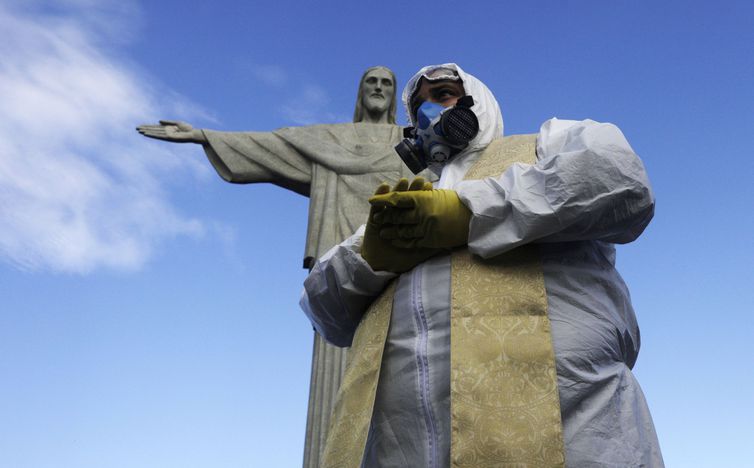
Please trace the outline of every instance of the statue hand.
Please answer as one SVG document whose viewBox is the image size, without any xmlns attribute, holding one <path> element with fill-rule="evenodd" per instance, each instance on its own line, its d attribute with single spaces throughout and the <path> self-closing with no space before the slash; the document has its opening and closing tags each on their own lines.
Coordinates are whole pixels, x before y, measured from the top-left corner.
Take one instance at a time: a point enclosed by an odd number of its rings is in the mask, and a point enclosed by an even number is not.
<svg viewBox="0 0 754 468">
<path fill-rule="evenodd" d="M 397 273 L 402 273 L 409 270 L 440 252 L 440 249 L 430 248 L 403 248 L 392 245 L 389 240 L 381 238 L 379 234 L 382 224 L 377 220 L 384 208 L 372 206 L 368 220 L 362 245 L 361 254 L 373 270 L 378 271 L 382 270 Z M 431 183 L 425 182 L 423 178 L 419 177 L 412 182 L 410 186 L 407 179 L 402 179 L 397 183 L 392 192 L 399 192 L 431 190 Z M 391 193 L 389 185 L 383 183 L 376 189 L 375 196 Z"/>
<path fill-rule="evenodd" d="M 194 129 L 190 124 L 181 121 L 165 120 L 160 120 L 158 125 L 139 125 L 136 130 L 141 134 L 148 137 L 171 142 L 186 143 L 207 143 L 206 139 L 203 133 L 200 129 Z"/>
</svg>

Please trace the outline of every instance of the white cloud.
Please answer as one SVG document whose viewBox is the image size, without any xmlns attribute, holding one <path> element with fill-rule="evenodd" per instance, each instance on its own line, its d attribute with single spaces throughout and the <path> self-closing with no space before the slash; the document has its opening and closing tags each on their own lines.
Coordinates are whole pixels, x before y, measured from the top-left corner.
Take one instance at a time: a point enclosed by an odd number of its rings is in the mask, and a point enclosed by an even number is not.
<svg viewBox="0 0 754 468">
<path fill-rule="evenodd" d="M 206 228 L 201 221 L 183 216 L 169 201 L 162 187 L 164 175 L 178 173 L 190 178 L 208 172 L 198 160 L 176 157 L 170 149 L 139 136 L 134 130 L 136 124 L 154 120 L 157 115 L 178 109 L 191 109 L 191 104 L 175 96 L 158 98 L 158 93 L 141 85 L 147 80 L 100 46 L 106 39 L 99 26 L 125 10 L 112 6 L 121 2 L 94 2 L 90 0 L 68 0 L 63 11 L 42 13 L 28 9 L 0 7 L 0 28 L 3 32 L 0 50 L 0 221 L 0 259 L 24 269 L 85 273 L 100 268 L 137 269 L 147 261 L 159 241 L 179 235 L 202 235 Z M 121 15 L 116 30 L 126 29 Z M 96 14 L 83 15 L 97 5 Z"/>
</svg>

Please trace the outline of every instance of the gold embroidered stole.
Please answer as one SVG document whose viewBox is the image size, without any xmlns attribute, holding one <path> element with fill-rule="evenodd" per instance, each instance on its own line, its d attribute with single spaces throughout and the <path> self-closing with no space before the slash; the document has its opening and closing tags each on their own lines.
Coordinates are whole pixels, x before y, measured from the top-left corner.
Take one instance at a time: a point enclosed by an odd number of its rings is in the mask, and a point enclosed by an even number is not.
<svg viewBox="0 0 754 468">
<path fill-rule="evenodd" d="M 451 467 L 564 467 L 562 428 L 554 355 L 547 312 L 547 301 L 539 251 L 537 245 L 526 245 L 487 260 L 472 256 L 466 248 L 453 251 L 451 262 Z M 499 175 L 515 162 L 536 163 L 536 135 L 517 135 L 494 141 L 465 176 L 467 180 Z"/>
<path fill-rule="evenodd" d="M 396 283 L 394 279 L 386 289 L 367 310 L 356 331 L 351 348 L 347 354 L 346 370 L 338 390 L 320 466 L 330 468 L 360 468 L 371 421 L 382 358 L 389 326 Z"/>
<path fill-rule="evenodd" d="M 561 421 L 554 357 L 547 314 L 547 302 L 537 246 L 524 246 L 490 260 L 472 257 L 465 248 L 453 252 L 451 263 L 451 467 L 563 467 L 564 463 Z M 395 287 L 395 280 L 366 312 L 356 332 L 333 413 L 321 465 L 326 468 L 360 468 L 372 415 L 383 352 L 388 332 Z M 498 176 L 514 162 L 534 163 L 536 135 L 520 135 L 493 141 L 467 173 L 466 179 Z"/>
</svg>

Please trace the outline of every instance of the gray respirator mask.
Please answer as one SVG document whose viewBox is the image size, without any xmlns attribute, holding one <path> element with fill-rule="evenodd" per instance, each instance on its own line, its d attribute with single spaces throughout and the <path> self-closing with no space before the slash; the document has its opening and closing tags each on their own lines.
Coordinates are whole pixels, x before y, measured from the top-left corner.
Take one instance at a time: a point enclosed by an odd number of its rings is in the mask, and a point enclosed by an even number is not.
<svg viewBox="0 0 754 468">
<path fill-rule="evenodd" d="M 404 162 L 415 175 L 431 165 L 443 165 L 466 148 L 471 140 L 478 134 L 479 128 L 478 118 L 471 109 L 474 104 L 473 98 L 469 96 L 463 96 L 457 102 L 455 106 L 446 108 L 438 104 L 426 101 L 421 104 L 416 113 L 416 126 L 404 128 L 404 139 L 394 148 Z"/>
</svg>

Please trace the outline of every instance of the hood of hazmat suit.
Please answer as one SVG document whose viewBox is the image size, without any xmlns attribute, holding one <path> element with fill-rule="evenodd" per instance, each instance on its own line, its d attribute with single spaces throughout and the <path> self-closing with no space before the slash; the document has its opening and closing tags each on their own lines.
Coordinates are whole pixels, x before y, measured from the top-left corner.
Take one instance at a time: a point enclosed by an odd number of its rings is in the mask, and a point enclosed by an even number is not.
<svg viewBox="0 0 754 468">
<path fill-rule="evenodd" d="M 463 151 L 461 155 L 480 150 L 486 148 L 492 140 L 503 136 L 504 124 L 500 108 L 496 99 L 488 87 L 474 76 L 465 72 L 456 63 L 446 63 L 446 64 L 426 66 L 417 72 L 407 83 L 402 94 L 402 100 L 411 125 L 416 125 L 416 117 L 411 107 L 411 99 L 416 93 L 422 78 L 432 81 L 448 78 L 460 79 L 466 94 L 473 97 L 475 103 L 471 108 L 478 118 L 480 130 L 476 137 L 470 142 L 468 147 Z M 451 75 L 453 71 L 455 76 Z"/>
</svg>

